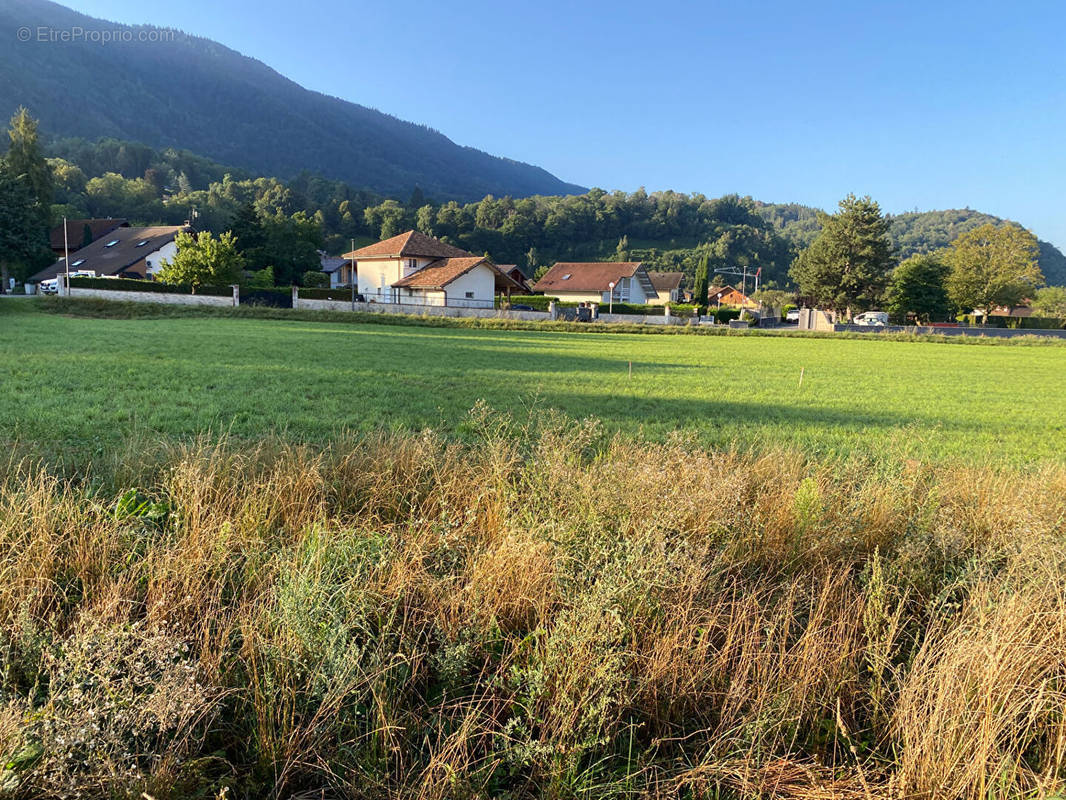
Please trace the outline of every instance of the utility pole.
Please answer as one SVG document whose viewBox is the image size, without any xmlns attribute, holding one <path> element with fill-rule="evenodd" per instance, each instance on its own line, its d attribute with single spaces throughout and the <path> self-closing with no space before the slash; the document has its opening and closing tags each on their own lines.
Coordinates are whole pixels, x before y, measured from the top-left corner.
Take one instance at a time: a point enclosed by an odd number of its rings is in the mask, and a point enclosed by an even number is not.
<svg viewBox="0 0 1066 800">
<path fill-rule="evenodd" d="M 64 237 L 64 263 L 66 275 L 66 295 L 69 296 L 70 284 L 70 267 L 69 250 L 68 233 L 67 218 L 63 217 Z"/>
<path fill-rule="evenodd" d="M 354 237 L 351 241 L 349 281 L 351 289 L 351 310 L 355 312 L 356 283 L 355 278 L 355 274 Z"/>
</svg>

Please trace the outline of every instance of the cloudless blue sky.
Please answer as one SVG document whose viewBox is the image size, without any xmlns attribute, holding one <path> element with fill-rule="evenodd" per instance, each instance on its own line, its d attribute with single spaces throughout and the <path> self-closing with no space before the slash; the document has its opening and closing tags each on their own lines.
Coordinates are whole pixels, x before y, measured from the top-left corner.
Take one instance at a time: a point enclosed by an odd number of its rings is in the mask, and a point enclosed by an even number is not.
<svg viewBox="0 0 1066 800">
<path fill-rule="evenodd" d="M 212 38 L 268 65 L 305 86 L 433 127 L 459 143 L 542 166 L 567 181 L 608 189 L 672 189 L 714 196 L 734 192 L 770 202 L 799 202 L 830 209 L 845 193 L 870 194 L 889 212 L 969 207 L 1017 220 L 1066 250 L 1066 217 L 1059 211 L 1066 165 L 1065 3 L 958 0 L 879 2 L 864 0 L 657 2 L 364 2 L 254 2 L 250 0 L 196 0 L 154 5 L 132 0 L 72 0 L 68 4 L 85 13 L 124 23 L 153 23 Z"/>
</svg>

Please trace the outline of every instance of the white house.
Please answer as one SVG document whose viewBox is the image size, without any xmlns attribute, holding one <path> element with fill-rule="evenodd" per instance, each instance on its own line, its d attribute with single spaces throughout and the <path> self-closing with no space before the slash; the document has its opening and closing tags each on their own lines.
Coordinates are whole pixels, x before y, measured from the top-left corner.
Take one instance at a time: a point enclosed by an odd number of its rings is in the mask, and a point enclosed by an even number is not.
<svg viewBox="0 0 1066 800">
<path fill-rule="evenodd" d="M 644 304 L 657 300 L 658 295 L 642 262 L 558 262 L 552 266 L 534 286 L 534 290 L 561 300 L 608 304 L 613 298 L 613 302 Z"/>
<path fill-rule="evenodd" d="M 493 308 L 496 292 L 507 293 L 520 289 L 520 285 L 485 258 L 474 255 L 416 231 L 408 232 L 345 254 L 346 261 L 355 261 L 358 290 L 368 302 L 485 308 Z"/>
</svg>

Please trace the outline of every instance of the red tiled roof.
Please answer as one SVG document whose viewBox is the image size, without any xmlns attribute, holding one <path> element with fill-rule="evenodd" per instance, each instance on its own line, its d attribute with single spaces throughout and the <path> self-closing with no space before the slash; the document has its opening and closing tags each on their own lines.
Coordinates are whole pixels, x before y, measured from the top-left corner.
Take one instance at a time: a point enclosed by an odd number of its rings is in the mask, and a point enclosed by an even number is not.
<svg viewBox="0 0 1066 800">
<path fill-rule="evenodd" d="M 87 224 L 90 229 L 91 241 L 98 239 L 102 236 L 120 227 L 128 227 L 128 220 L 121 218 L 97 218 L 93 219 L 67 219 L 66 224 L 67 235 L 66 244 L 64 240 L 64 228 L 62 224 L 55 226 L 50 233 L 50 246 L 53 251 L 62 253 L 66 245 L 72 253 L 85 245 L 85 228 Z"/>
<path fill-rule="evenodd" d="M 413 230 L 344 254 L 345 259 L 404 257 L 452 258 L 472 257 L 471 253 L 447 244 L 425 234 Z"/>
<path fill-rule="evenodd" d="M 660 272 L 650 271 L 648 274 L 653 286 L 657 292 L 668 292 L 679 288 L 684 276 L 684 272 Z"/>
<path fill-rule="evenodd" d="M 430 289 L 441 289 L 479 265 L 483 264 L 494 272 L 497 285 L 518 284 L 483 257 L 469 256 L 463 257 L 444 258 L 434 262 L 391 285 L 395 287 Z"/>
<path fill-rule="evenodd" d="M 533 287 L 535 291 L 547 293 L 553 291 L 594 292 L 609 291 L 609 283 L 613 282 L 617 283 L 621 278 L 633 276 L 642 266 L 641 262 L 558 262 L 552 266 Z"/>
</svg>

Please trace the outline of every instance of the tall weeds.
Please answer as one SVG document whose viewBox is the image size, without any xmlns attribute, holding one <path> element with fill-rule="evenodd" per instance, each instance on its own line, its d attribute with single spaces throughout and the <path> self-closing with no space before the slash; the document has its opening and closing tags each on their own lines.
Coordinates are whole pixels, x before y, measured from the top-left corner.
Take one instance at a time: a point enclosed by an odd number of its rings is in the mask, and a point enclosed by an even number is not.
<svg viewBox="0 0 1066 800">
<path fill-rule="evenodd" d="M 678 443 L 656 446 L 604 440 L 597 426 L 548 421 L 522 429 L 479 409 L 470 421 L 480 444 L 460 447 L 429 433 L 342 440 L 325 449 L 203 441 L 185 447 L 143 444 L 103 468 L 62 480 L 32 461 L 11 461 L 0 478 L 0 747 L 5 749 L 0 791 L 14 797 L 340 797 L 363 798 L 722 796 L 979 798 L 1055 796 L 1066 788 L 1066 468 L 1004 473 L 923 465 L 811 464 L 791 453 L 700 452 Z"/>
</svg>

